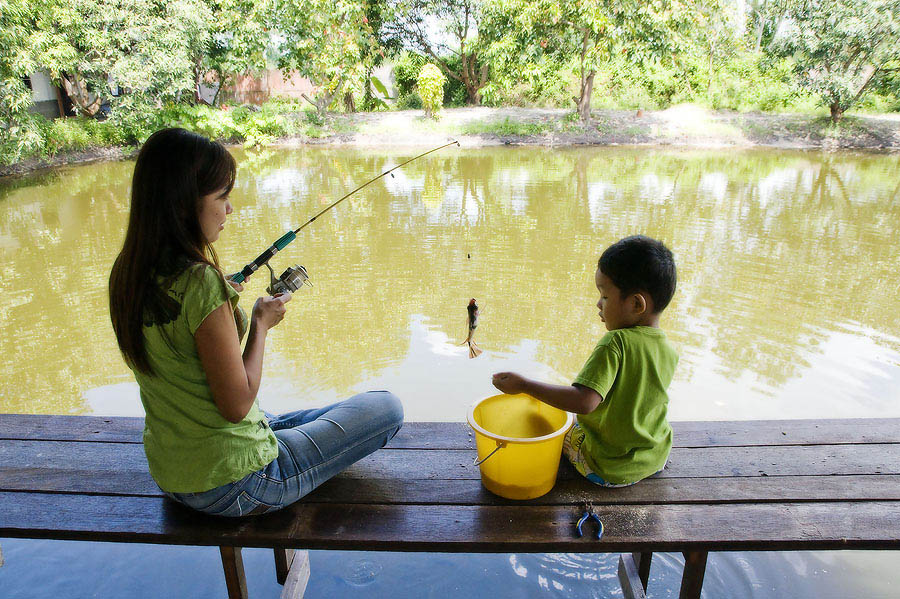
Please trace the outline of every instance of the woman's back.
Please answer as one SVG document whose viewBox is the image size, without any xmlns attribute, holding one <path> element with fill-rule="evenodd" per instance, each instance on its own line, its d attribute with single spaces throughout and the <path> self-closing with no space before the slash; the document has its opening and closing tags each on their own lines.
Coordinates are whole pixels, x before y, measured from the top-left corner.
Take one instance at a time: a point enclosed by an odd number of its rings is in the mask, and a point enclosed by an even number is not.
<svg viewBox="0 0 900 599">
<path fill-rule="evenodd" d="M 160 280 L 160 286 L 165 292 L 160 309 L 145 314 L 144 331 L 145 346 L 153 374 L 133 371 L 141 390 L 141 399 L 146 413 L 144 443 L 151 474 L 163 490 L 182 493 L 204 491 L 232 481 L 271 462 L 278 455 L 277 443 L 264 415 L 255 403 L 242 421 L 232 424 L 223 417 L 216 406 L 195 345 L 194 333 L 208 315 L 228 300 L 235 309 L 239 295 L 222 278 L 214 267 L 202 263 L 188 266 L 172 276 Z M 245 317 L 236 320 L 243 324 Z"/>
</svg>

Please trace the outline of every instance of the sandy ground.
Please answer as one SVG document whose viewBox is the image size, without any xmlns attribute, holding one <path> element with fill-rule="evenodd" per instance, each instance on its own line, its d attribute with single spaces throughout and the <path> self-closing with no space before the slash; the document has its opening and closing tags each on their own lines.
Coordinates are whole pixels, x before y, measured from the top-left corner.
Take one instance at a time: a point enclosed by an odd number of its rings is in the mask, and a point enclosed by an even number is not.
<svg viewBox="0 0 900 599">
<path fill-rule="evenodd" d="M 804 114 L 739 113 L 730 111 L 711 111 L 692 105 L 682 105 L 659 111 L 594 110 L 590 124 L 584 127 L 568 109 L 500 108 L 475 107 L 443 109 L 439 120 L 427 119 L 421 110 L 372 113 L 335 114 L 327 118 L 324 137 L 296 137 L 278 140 L 285 145 L 318 144 L 350 144 L 362 146 L 413 145 L 432 146 L 453 138 L 468 147 L 498 145 L 655 145 L 701 147 L 765 147 L 833 150 L 843 149 L 900 150 L 900 114 L 869 116 L 847 115 L 839 128 L 833 127 L 827 117 Z M 30 159 L 13 165 L 0 167 L 0 177 L 68 164 L 127 158 L 135 153 L 133 148 L 96 148 L 62 155 L 49 159 Z"/>
</svg>

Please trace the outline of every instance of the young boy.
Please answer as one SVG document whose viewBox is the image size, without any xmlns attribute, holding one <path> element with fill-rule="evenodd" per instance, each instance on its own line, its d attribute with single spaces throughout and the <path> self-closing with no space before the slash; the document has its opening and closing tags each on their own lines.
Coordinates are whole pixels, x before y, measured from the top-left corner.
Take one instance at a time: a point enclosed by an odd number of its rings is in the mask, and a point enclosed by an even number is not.
<svg viewBox="0 0 900 599">
<path fill-rule="evenodd" d="M 579 472 L 594 483 L 609 487 L 628 486 L 662 470 L 672 445 L 672 431 L 667 420 L 667 392 L 678 358 L 659 326 L 660 315 L 672 298 L 676 284 L 676 270 L 672 253 L 659 241 L 643 236 L 632 236 L 620 240 L 605 250 L 599 260 L 595 281 L 600 294 L 599 314 L 609 332 L 600 340 L 571 386 L 545 384 L 507 371 L 493 375 L 493 385 L 506 394 L 525 393 L 552 406 L 578 414 L 576 423 L 566 436 L 563 451 Z"/>
</svg>

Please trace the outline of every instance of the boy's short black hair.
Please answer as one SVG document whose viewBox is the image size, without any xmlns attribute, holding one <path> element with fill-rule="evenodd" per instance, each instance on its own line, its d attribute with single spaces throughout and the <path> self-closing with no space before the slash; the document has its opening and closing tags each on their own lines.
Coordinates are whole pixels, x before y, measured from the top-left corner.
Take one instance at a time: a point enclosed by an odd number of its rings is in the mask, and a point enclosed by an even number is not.
<svg viewBox="0 0 900 599">
<path fill-rule="evenodd" d="M 636 235 L 621 239 L 606 249 L 598 260 L 598 267 L 621 291 L 623 297 L 642 291 L 648 292 L 653 301 L 655 313 L 660 313 L 666 308 L 674 294 L 676 286 L 676 268 L 672 252 L 660 241 L 641 235 Z"/>
</svg>

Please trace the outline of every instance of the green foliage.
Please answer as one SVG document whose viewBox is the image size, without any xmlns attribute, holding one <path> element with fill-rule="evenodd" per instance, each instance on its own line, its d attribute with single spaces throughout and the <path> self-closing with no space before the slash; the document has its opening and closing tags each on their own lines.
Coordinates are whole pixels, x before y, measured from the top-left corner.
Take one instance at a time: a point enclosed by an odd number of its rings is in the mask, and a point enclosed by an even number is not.
<svg viewBox="0 0 900 599">
<path fill-rule="evenodd" d="M 686 35 L 699 19 L 690 0 L 675 3 L 643 2 L 639 0 L 584 2 L 580 0 L 495 0 L 485 6 L 482 22 L 484 35 L 492 39 L 485 54 L 503 77 L 514 81 L 523 63 L 527 71 L 542 63 L 574 66 L 578 76 L 578 91 L 573 97 L 583 121 L 589 119 L 593 81 L 597 73 L 615 59 L 625 59 L 629 64 L 645 67 L 677 54 L 684 43 Z"/>
<path fill-rule="evenodd" d="M 417 93 L 414 91 L 400 97 L 396 103 L 396 107 L 398 110 L 421 109 L 424 107 L 421 99 Z"/>
<path fill-rule="evenodd" d="M 422 68 L 428 61 L 424 56 L 407 51 L 403 51 L 398 56 L 393 67 L 394 76 L 398 91 L 398 94 L 401 98 L 414 92 L 418 75 Z"/>
<path fill-rule="evenodd" d="M 31 115 L 36 137 L 33 143 L 19 150 L 0 146 L 0 163 L 9 164 L 27 157 L 49 157 L 62 152 L 80 151 L 93 147 L 123 146 L 140 144 L 156 130 L 167 127 L 181 127 L 222 142 L 243 143 L 245 147 L 257 147 L 269 145 L 279 138 L 293 135 L 320 136 L 322 123 L 314 110 L 302 110 L 295 101 L 273 100 L 259 107 L 250 105 L 224 106 L 217 108 L 201 105 L 169 104 L 159 110 L 147 112 L 142 117 L 135 113 L 119 113 L 109 120 L 101 121 L 86 117 L 67 118 L 50 121 L 39 115 Z"/>
<path fill-rule="evenodd" d="M 476 122 L 468 124 L 462 127 L 462 133 L 467 134 L 519 135 L 524 136 L 546 134 L 552 130 L 552 126 L 545 123 L 533 123 L 514 121 L 507 117 L 503 121 L 497 122 Z"/>
<path fill-rule="evenodd" d="M 845 111 L 861 98 L 870 85 L 900 63 L 900 0 L 779 0 L 776 4 L 786 18 L 784 32 L 776 34 L 775 46 L 783 55 L 792 57 L 802 85 L 812 93 L 821 97 L 823 103 L 831 108 L 832 121 L 837 122 Z"/>
<path fill-rule="evenodd" d="M 492 0 L 394 0 L 390 2 L 391 10 L 384 23 L 382 34 L 401 42 L 440 67 L 449 77 L 451 84 L 446 97 L 448 101 L 457 102 L 461 96 L 464 103 L 479 104 L 480 89 L 487 83 L 490 70 L 482 55 L 484 47 L 480 39 L 482 9 Z M 462 92 L 453 86 L 454 82 L 462 88 Z"/>
<path fill-rule="evenodd" d="M 438 118 L 438 114 L 442 106 L 445 78 L 438 67 L 432 64 L 426 64 L 421 70 L 418 76 L 417 81 L 418 94 L 422 101 L 426 117 Z"/>
<path fill-rule="evenodd" d="M 351 0 L 302 0 L 298 2 L 280 3 L 272 12 L 274 24 L 282 39 L 277 60 L 278 67 L 286 71 L 296 71 L 311 80 L 317 88 L 315 100 L 310 100 L 315 106 L 320 115 L 324 114 L 335 100 L 342 97 L 346 91 L 365 91 L 359 88 L 367 73 L 366 67 L 372 54 L 379 50 L 378 42 L 368 21 L 365 4 Z"/>
</svg>

